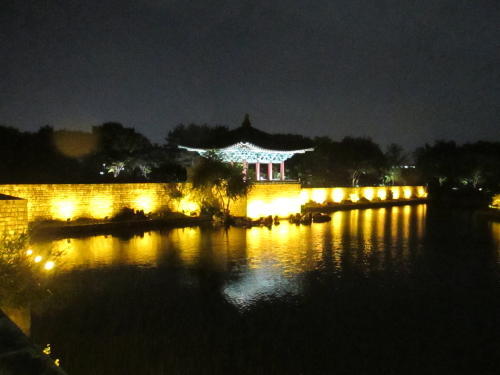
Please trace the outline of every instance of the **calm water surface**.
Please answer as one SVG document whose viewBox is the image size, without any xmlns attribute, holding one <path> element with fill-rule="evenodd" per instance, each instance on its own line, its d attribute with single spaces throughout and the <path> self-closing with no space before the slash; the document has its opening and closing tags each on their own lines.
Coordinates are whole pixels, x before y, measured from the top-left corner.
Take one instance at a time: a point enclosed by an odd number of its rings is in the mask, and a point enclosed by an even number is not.
<svg viewBox="0 0 500 375">
<path fill-rule="evenodd" d="M 40 253 L 50 248 L 63 252 L 50 281 L 50 297 L 32 309 L 31 331 L 33 340 L 42 345 L 49 343 L 69 374 L 381 374 L 424 373 L 455 374 L 460 373 L 493 374 L 497 368 L 498 292 L 498 274 L 500 243 L 500 223 L 490 223 L 465 212 L 445 212 L 418 205 L 332 213 L 332 222 L 305 226 L 292 225 L 285 221 L 271 229 L 265 228 L 241 229 L 189 228 L 147 232 L 139 236 L 101 236 L 68 239 L 35 244 L 35 250 Z"/>
</svg>

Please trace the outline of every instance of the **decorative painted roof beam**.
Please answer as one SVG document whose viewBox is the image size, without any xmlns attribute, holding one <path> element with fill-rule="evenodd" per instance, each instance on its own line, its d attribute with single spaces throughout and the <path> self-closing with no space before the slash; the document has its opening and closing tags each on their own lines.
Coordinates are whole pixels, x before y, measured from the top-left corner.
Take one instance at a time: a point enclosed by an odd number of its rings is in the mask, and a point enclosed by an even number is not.
<svg viewBox="0 0 500 375">
<path fill-rule="evenodd" d="M 265 149 L 248 142 L 239 142 L 227 147 L 216 149 L 209 149 L 195 148 L 179 145 L 179 147 L 188 151 L 195 152 L 202 156 L 211 151 L 215 151 L 219 153 L 223 161 L 230 162 L 236 162 L 241 163 L 245 162 L 250 163 L 280 163 L 290 158 L 296 154 L 301 154 L 315 150 L 312 148 L 293 150 L 275 150 Z"/>
</svg>

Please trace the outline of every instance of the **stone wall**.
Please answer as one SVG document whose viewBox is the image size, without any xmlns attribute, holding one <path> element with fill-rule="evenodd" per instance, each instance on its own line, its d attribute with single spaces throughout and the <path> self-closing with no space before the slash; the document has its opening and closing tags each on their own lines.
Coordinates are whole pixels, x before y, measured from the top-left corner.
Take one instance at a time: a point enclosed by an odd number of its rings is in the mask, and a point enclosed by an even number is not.
<svg viewBox="0 0 500 375">
<path fill-rule="evenodd" d="M 282 217 L 286 217 L 301 211 L 301 203 L 300 201 L 301 187 L 299 183 L 258 182 L 254 185 L 250 191 L 246 199 L 246 216 L 254 218 L 271 215 Z"/>
<path fill-rule="evenodd" d="M 137 210 L 142 210 L 146 213 L 157 212 L 163 209 L 187 213 L 199 211 L 199 206 L 191 195 L 189 183 L 125 183 L 123 184 L 20 184 L 0 185 L 0 194 L 7 194 L 25 200 L 5 200 L 0 212 L 0 223 L 15 223 L 15 217 L 21 218 L 26 214 L 29 222 L 40 220 L 72 220 L 78 218 L 93 218 L 97 219 L 110 218 L 125 207 Z M 231 204 L 230 208 L 232 215 L 256 218 L 270 215 L 284 217 L 300 212 L 303 204 L 312 202 L 320 204 L 365 201 L 403 200 L 407 199 L 424 198 L 428 195 L 423 186 L 366 187 L 354 188 L 335 187 L 327 188 L 301 188 L 300 184 L 287 182 L 257 182 L 252 188 L 246 197 L 239 199 Z M 182 198 L 177 198 L 179 191 Z M 17 225 L 22 226 L 19 220 Z"/>
<path fill-rule="evenodd" d="M 126 184 L 18 184 L 0 185 L 0 194 L 7 194 L 27 200 L 27 213 L 29 222 L 54 219 L 65 220 L 83 217 L 100 219 L 113 216 L 125 207 L 137 210 L 142 210 L 146 213 L 155 212 L 167 208 L 171 210 L 188 213 L 198 210 L 198 206 L 186 193 L 182 199 L 176 199 L 174 192 L 178 187 L 184 191 L 187 184 L 141 183 L 128 183 Z"/>
<path fill-rule="evenodd" d="M 382 187 L 339 187 L 317 188 L 303 188 L 301 191 L 301 204 L 312 203 L 310 202 L 321 204 L 334 203 L 351 202 L 355 203 L 361 200 L 368 201 L 403 200 L 408 199 L 427 198 L 427 192 L 424 186 L 384 186 Z"/>
<path fill-rule="evenodd" d="M 11 235 L 26 232 L 28 228 L 28 216 L 27 201 L 25 200 L 10 196 L 0 194 L 0 236 L 7 235 Z"/>
</svg>

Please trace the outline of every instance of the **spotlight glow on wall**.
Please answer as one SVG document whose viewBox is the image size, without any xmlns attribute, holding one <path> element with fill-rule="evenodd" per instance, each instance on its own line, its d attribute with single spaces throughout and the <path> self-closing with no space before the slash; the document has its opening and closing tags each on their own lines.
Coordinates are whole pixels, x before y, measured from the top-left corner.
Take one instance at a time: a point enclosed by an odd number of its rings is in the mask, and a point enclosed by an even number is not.
<svg viewBox="0 0 500 375">
<path fill-rule="evenodd" d="M 373 200 L 375 193 L 373 188 L 369 187 L 363 189 L 363 197 L 370 201 Z"/>
<path fill-rule="evenodd" d="M 52 201 L 52 216 L 56 219 L 63 220 L 67 220 L 73 218 L 75 214 L 76 208 L 76 203 L 74 199 L 64 198 L 66 199 L 57 199 L 57 198 Z"/>
<path fill-rule="evenodd" d="M 340 188 L 334 188 L 332 192 L 332 198 L 333 202 L 338 203 L 342 202 L 344 200 L 345 194 L 344 189 Z"/>
</svg>

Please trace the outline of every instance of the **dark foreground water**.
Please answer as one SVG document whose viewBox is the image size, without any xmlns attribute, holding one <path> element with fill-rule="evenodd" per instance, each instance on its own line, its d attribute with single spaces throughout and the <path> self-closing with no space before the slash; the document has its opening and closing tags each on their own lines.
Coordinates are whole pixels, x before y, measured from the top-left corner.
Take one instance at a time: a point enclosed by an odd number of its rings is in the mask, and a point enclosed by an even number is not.
<svg viewBox="0 0 500 375">
<path fill-rule="evenodd" d="M 286 222 L 274 228 L 231 229 L 189 228 L 147 233 L 129 238 L 102 236 L 66 240 L 37 245 L 36 252 L 50 246 L 64 252 L 50 280 L 51 297 L 32 310 L 31 332 L 33 340 L 42 345 L 49 343 L 65 369 L 71 375 L 189 374 L 498 374 L 498 347 L 500 223 L 489 223 L 469 213 L 443 212 L 420 205 L 333 213 L 331 222 L 297 227 Z"/>
</svg>

